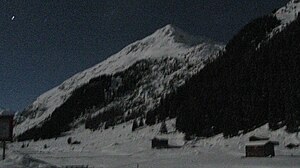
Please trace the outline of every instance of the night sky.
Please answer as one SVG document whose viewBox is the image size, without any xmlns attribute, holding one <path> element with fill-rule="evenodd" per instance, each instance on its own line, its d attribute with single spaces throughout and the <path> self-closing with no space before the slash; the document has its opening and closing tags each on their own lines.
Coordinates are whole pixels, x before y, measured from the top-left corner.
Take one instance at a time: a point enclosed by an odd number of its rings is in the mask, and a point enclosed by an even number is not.
<svg viewBox="0 0 300 168">
<path fill-rule="evenodd" d="M 151 0 L 147 1 L 141 0 L 28 0 L 0 0 L 0 106 L 16 110 L 22 110 L 44 92 L 58 85 L 66 79 L 77 73 L 98 63 L 127 45 L 152 33 L 157 29 L 171 23 L 187 32 L 194 35 L 203 36 L 225 43 L 244 25 L 256 17 L 271 13 L 275 9 L 284 5 L 288 0 L 170 0 Z"/>
</svg>

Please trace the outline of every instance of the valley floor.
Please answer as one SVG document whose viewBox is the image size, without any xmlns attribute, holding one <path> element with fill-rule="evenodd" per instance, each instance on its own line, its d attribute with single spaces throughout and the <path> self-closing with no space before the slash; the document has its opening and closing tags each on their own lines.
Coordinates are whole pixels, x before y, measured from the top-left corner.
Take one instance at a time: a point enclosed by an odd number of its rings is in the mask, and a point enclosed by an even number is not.
<svg viewBox="0 0 300 168">
<path fill-rule="evenodd" d="M 65 136 L 54 139 L 32 142 L 24 142 L 9 144 L 8 160 L 4 161 L 0 161 L 0 168 L 51 167 L 60 167 L 68 165 L 88 165 L 95 168 L 197 168 L 278 168 L 298 168 L 300 165 L 300 149 L 294 149 L 290 150 L 283 147 L 288 143 L 299 143 L 298 135 L 294 134 L 288 134 L 282 129 L 273 132 L 269 132 L 266 125 L 248 134 L 229 139 L 225 139 L 220 135 L 206 139 L 201 139 L 184 143 L 182 134 L 174 131 L 174 120 L 167 122 L 168 128 L 170 133 L 166 135 L 158 135 L 159 125 L 143 128 L 131 133 L 131 122 L 117 126 L 113 129 L 92 132 L 81 127 L 74 131 L 70 132 Z M 250 135 L 255 135 L 269 136 L 273 140 L 278 140 L 281 144 L 275 148 L 276 157 L 268 158 L 245 158 L 245 144 Z M 182 148 L 155 149 L 151 149 L 151 139 L 155 136 L 163 137 L 169 139 L 171 145 L 178 146 Z M 67 140 L 70 136 L 74 142 L 76 140 L 82 142 L 77 145 L 68 145 Z M 26 148 L 20 148 L 24 144 Z"/>
<path fill-rule="evenodd" d="M 48 153 L 30 152 L 30 156 L 44 160 L 59 167 L 65 165 L 88 165 L 95 168 L 135 168 L 139 166 L 141 168 L 215 168 L 276 168 L 298 168 L 300 164 L 300 156 L 277 156 L 273 158 L 242 158 L 243 154 L 237 152 L 212 149 L 213 150 L 203 149 L 204 150 L 198 149 L 188 152 L 175 149 L 159 150 L 154 150 L 142 151 L 138 153 L 124 154 L 119 154 L 96 152 L 52 152 Z"/>
</svg>

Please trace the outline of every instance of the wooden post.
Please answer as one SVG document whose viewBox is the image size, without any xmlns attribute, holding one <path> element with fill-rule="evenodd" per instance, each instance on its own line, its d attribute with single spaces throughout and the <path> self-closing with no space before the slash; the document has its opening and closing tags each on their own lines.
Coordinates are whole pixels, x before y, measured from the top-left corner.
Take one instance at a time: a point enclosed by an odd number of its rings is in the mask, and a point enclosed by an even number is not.
<svg viewBox="0 0 300 168">
<path fill-rule="evenodd" d="M 11 141 L 14 139 L 12 138 L 13 132 L 13 120 L 14 116 L 12 115 L 0 115 L 0 123 L 1 123 L 0 125 L 1 129 L 0 127 L 1 132 L 0 143 L 2 140 L 3 146 L 3 151 L 2 155 L 3 161 L 5 158 L 6 142 L 7 141 Z"/>
<path fill-rule="evenodd" d="M 3 153 L 2 157 L 3 155 L 3 160 L 5 160 L 5 151 L 6 145 L 6 141 L 3 141 Z"/>
</svg>

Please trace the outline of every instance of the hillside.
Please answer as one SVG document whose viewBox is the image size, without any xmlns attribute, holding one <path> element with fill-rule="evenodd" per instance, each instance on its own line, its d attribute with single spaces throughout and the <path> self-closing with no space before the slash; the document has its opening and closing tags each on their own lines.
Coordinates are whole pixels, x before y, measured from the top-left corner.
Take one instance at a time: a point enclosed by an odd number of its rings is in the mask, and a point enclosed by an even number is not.
<svg viewBox="0 0 300 168">
<path fill-rule="evenodd" d="M 18 116 L 18 124 L 15 128 L 15 132 L 19 140 L 30 139 L 48 138 L 59 135 L 62 132 L 66 131 L 80 123 L 84 123 L 87 117 L 88 120 L 86 124 L 87 128 L 95 129 L 104 125 L 106 127 L 135 118 L 140 117 L 144 118 L 148 111 L 155 109 L 160 102 L 160 98 L 174 91 L 180 86 L 184 84 L 186 80 L 201 70 L 206 64 L 216 58 L 219 51 L 223 49 L 223 46 L 210 41 L 194 37 L 171 25 L 167 25 L 145 38 L 131 44 L 97 65 L 75 75 L 58 86 L 47 92 L 42 95 Z"/>
<path fill-rule="evenodd" d="M 226 45 L 225 50 L 215 61 L 209 64 L 200 72 L 192 78 L 174 94 L 167 96 L 159 113 L 164 113 L 178 116 L 176 124 L 178 130 L 191 134 L 195 134 L 199 136 L 211 136 L 216 134 L 223 133 L 225 137 L 230 137 L 238 135 L 242 133 L 246 133 L 264 124 L 268 123 L 271 130 L 275 130 L 284 126 L 288 132 L 295 132 L 299 131 L 300 120 L 299 115 L 300 108 L 299 71 L 300 59 L 299 55 L 300 33 L 300 17 L 295 17 L 299 9 L 299 1 L 291 1 L 284 7 L 279 9 L 275 14 L 271 14 L 254 20 L 248 24 Z"/>
</svg>

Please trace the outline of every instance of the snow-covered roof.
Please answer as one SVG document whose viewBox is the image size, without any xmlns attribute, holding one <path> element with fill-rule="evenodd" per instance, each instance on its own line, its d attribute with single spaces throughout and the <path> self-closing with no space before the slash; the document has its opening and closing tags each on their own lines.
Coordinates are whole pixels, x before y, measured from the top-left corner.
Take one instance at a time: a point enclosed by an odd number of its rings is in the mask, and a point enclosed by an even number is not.
<svg viewBox="0 0 300 168">
<path fill-rule="evenodd" d="M 261 135 L 253 135 L 249 137 L 249 139 L 252 138 L 265 139 L 269 139 L 269 137 Z"/>
<path fill-rule="evenodd" d="M 247 143 L 246 142 L 246 146 L 263 146 L 267 144 L 268 143 L 272 143 L 269 141 L 251 141 Z"/>
</svg>

